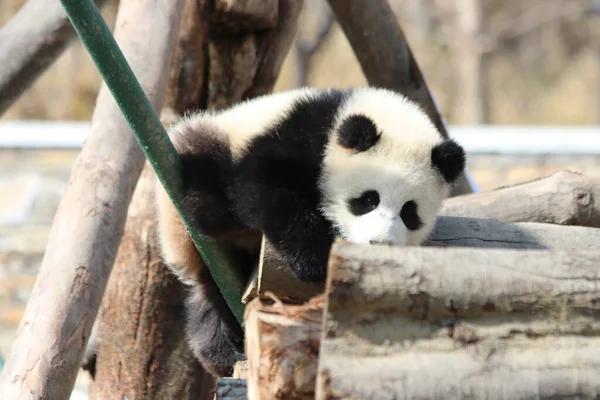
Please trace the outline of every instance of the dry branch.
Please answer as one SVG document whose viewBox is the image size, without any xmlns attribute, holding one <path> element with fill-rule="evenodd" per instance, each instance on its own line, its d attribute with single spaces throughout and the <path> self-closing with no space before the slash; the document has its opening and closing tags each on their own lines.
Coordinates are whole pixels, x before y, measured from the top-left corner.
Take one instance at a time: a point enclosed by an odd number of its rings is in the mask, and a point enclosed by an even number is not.
<svg viewBox="0 0 600 400">
<path fill-rule="evenodd" d="M 272 304 L 258 298 L 249 303 L 246 310 L 246 353 L 248 357 L 248 398 L 252 400 L 267 399 L 305 400 L 313 399 L 317 368 L 318 355 L 324 299 L 321 295 L 302 305 L 284 305 L 278 301 Z"/>
<path fill-rule="evenodd" d="M 530 182 L 486 192 L 460 196 L 448 199 L 444 204 L 441 215 L 447 215 L 477 218 L 489 218 L 507 222 L 538 222 L 565 225 L 574 225 L 600 227 L 600 205 L 595 202 L 600 196 L 600 182 L 580 174 L 566 171 L 561 171 L 548 177 Z"/>
<path fill-rule="evenodd" d="M 2 63 L 0 70 L 0 115 L 6 111 L 58 57 L 66 48 L 75 33 L 60 2 L 44 0 L 28 0 L 0 31 L 0 59 Z M 95 0 L 95 4 L 100 8 L 108 1 L 105 0 Z"/>
<path fill-rule="evenodd" d="M 444 137 L 448 137 L 447 129 L 443 119 L 431 94 L 405 37 L 399 26 L 395 15 L 387 0 L 327 0 L 336 18 L 349 41 L 360 64 L 363 72 L 370 85 L 392 89 L 404 94 L 421 105 Z M 468 174 L 463 174 L 459 179 L 454 187 L 453 194 L 463 194 L 473 192 L 471 185 L 467 178 Z"/>
<path fill-rule="evenodd" d="M 124 227 L 127 209 L 135 186 L 144 164 L 144 156 L 128 125 L 107 87 L 103 83 L 99 93 L 89 135 L 73 168 L 68 185 L 55 217 L 44 258 L 9 357 L 0 377 L 0 399 L 42 398 L 64 399 L 69 397 L 115 258 Z M 161 109 L 169 59 L 176 36 L 183 0 L 163 1 L 121 1 L 115 29 L 115 37 L 154 108 Z"/>
<path fill-rule="evenodd" d="M 487 248 L 526 249 L 550 249 L 568 251 L 589 250 L 600 248 L 600 229 L 573 226 L 569 227 L 538 223 L 508 223 L 487 219 L 440 216 L 434 230 L 424 245 L 430 246 Z M 268 242 L 263 239 L 260 263 L 249 283 L 244 299 L 245 303 L 253 298 L 271 292 L 283 301 L 290 302 L 303 302 L 324 290 L 324 284 L 308 283 L 300 281 L 293 275 L 290 268 L 286 265 Z"/>
</svg>

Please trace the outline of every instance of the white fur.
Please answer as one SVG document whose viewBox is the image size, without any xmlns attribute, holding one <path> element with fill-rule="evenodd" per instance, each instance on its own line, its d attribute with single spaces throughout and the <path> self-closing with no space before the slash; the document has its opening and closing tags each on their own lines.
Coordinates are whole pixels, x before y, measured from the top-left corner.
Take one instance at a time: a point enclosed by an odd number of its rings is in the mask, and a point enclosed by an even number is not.
<svg viewBox="0 0 600 400">
<path fill-rule="evenodd" d="M 366 88 L 356 92 L 338 113 L 336 127 L 349 115 L 361 114 L 372 118 L 382 136 L 374 149 L 359 153 L 345 149 L 337 144 L 337 135 L 332 135 L 329 141 L 324 162 L 324 172 L 319 183 L 325 199 L 322 211 L 341 233 L 344 239 L 355 243 L 386 242 L 396 245 L 416 245 L 422 242 L 433 228 L 436 215 L 443 201 L 448 195 L 449 187 L 431 164 L 431 148 L 443 140 L 441 135 L 423 111 L 414 103 L 399 95 L 384 89 Z M 355 216 L 348 209 L 348 200 L 359 196 L 367 190 L 376 190 L 380 197 L 380 204 L 374 211 L 361 216 Z M 399 215 L 404 204 L 412 199 L 418 206 L 418 213 L 423 225 L 418 231 L 408 231 Z"/>
</svg>

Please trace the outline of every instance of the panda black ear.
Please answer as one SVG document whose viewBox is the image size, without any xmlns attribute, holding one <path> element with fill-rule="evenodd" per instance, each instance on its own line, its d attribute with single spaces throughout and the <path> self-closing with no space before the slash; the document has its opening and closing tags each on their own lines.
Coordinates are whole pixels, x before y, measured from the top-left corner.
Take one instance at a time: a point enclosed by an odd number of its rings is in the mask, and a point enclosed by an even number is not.
<svg viewBox="0 0 600 400">
<path fill-rule="evenodd" d="M 463 171 L 465 167 L 465 154 L 463 148 L 453 140 L 449 139 L 433 147 L 431 154 L 432 165 L 440 172 L 446 182 L 453 183 Z"/>
<path fill-rule="evenodd" d="M 339 127 L 339 131 L 338 142 L 342 147 L 360 152 L 364 152 L 372 147 L 378 142 L 380 135 L 374 122 L 369 118 L 363 115 L 354 115 L 346 118 Z"/>
</svg>

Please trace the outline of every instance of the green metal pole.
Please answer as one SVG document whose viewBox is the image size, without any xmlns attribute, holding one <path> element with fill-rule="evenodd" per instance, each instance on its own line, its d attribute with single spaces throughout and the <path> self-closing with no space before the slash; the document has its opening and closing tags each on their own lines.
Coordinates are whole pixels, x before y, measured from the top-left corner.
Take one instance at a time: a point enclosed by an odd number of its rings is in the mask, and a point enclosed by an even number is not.
<svg viewBox="0 0 600 400">
<path fill-rule="evenodd" d="M 244 281 L 235 268 L 235 264 L 229 252 L 210 239 L 200 234 L 194 227 L 190 216 L 183 212 L 181 200 L 181 161 L 150 102 L 144 92 L 95 4 L 90 0 L 60 0 L 76 32 L 87 49 L 134 134 L 141 148 L 173 203 L 212 276 L 230 308 L 242 326 L 244 306 L 241 300 L 244 288 Z"/>
</svg>

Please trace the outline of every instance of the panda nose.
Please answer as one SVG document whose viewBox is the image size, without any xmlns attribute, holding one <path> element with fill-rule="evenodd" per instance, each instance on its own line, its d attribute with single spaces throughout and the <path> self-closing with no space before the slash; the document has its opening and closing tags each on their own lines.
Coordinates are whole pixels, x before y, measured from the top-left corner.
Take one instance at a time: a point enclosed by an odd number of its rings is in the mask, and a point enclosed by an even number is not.
<svg viewBox="0 0 600 400">
<path fill-rule="evenodd" d="M 368 242 L 372 245 L 390 245 L 391 243 L 392 242 L 388 240 L 378 239 L 372 239 Z"/>
</svg>

